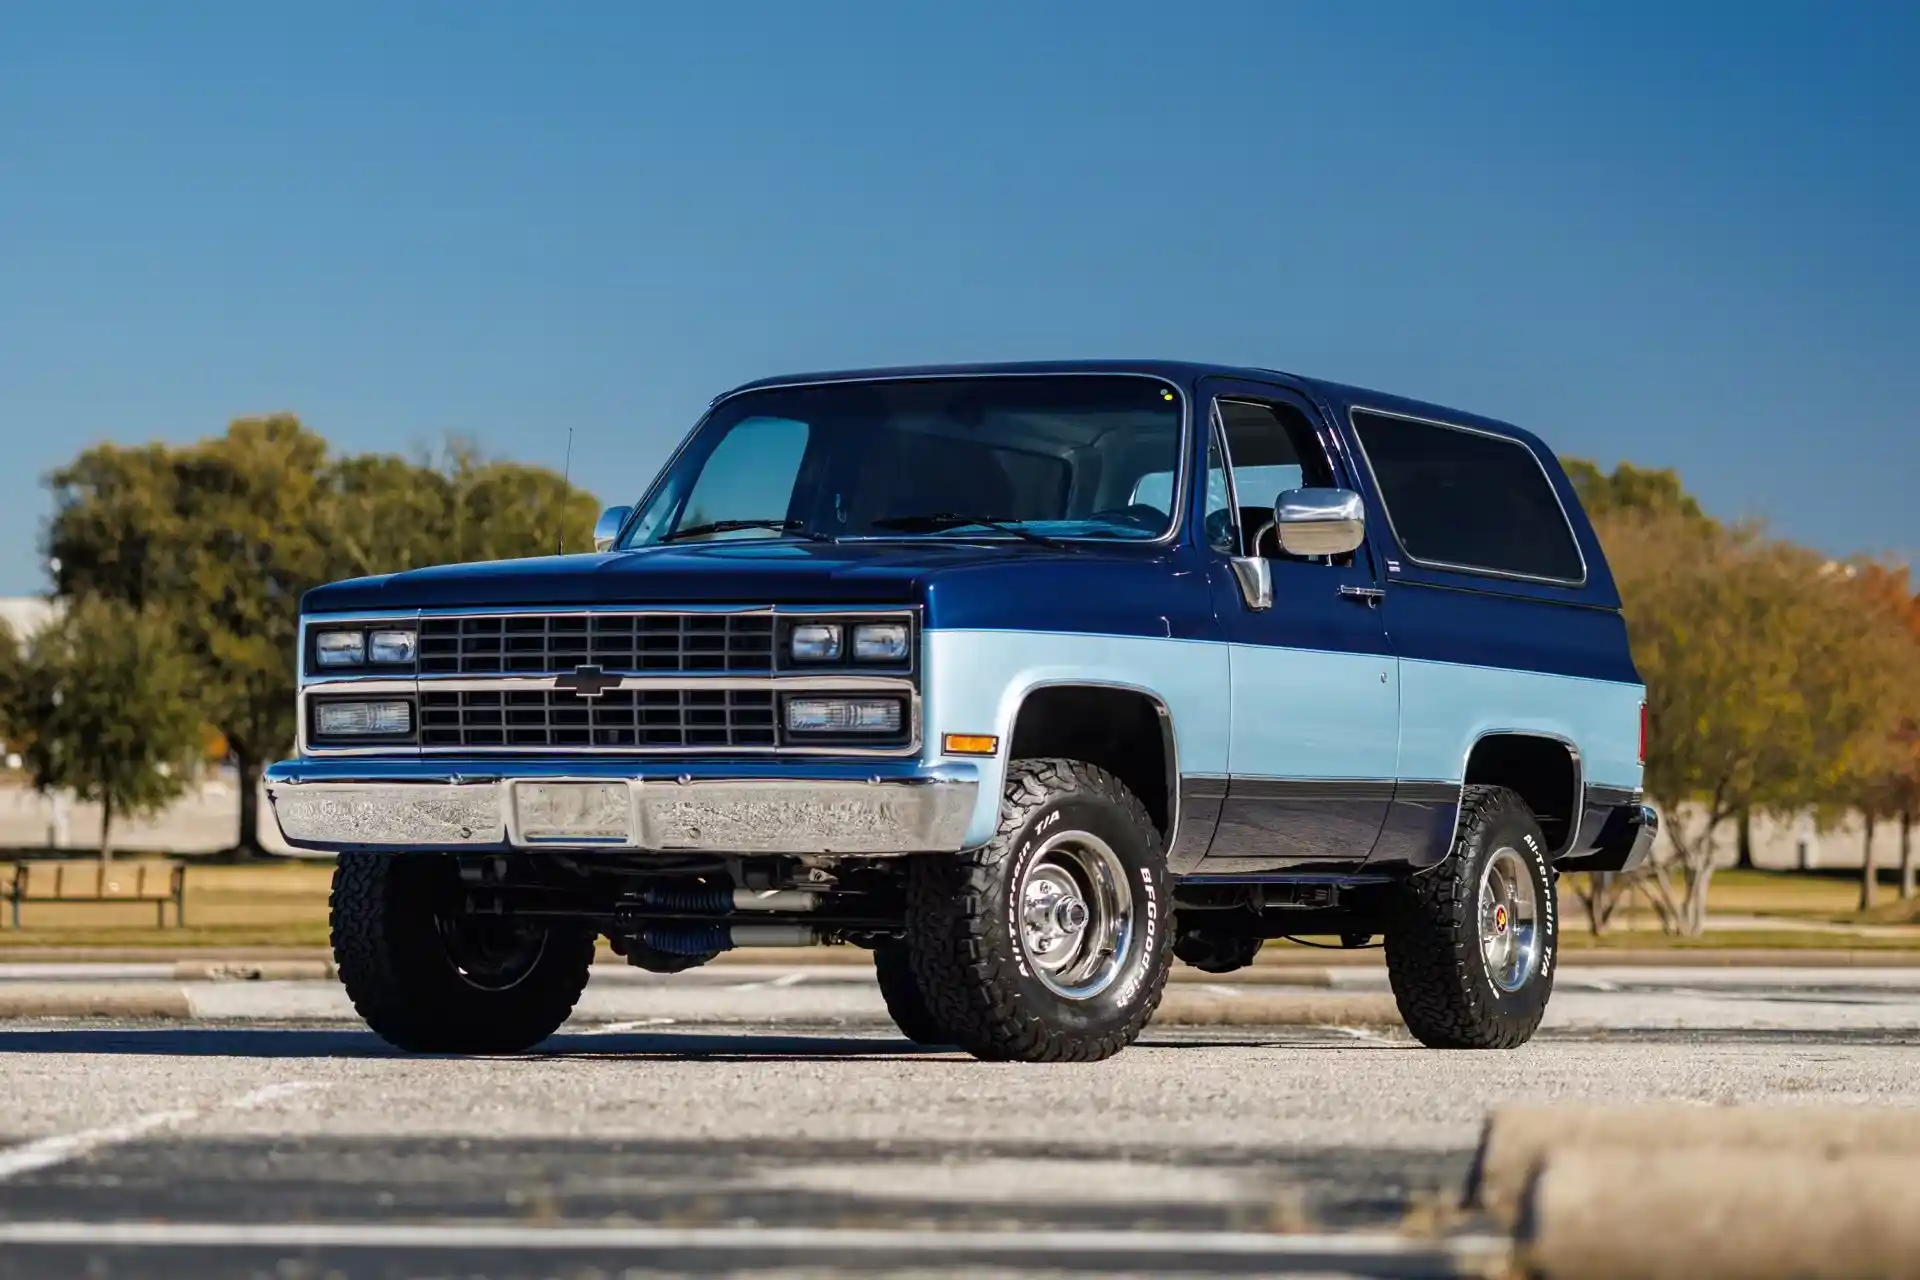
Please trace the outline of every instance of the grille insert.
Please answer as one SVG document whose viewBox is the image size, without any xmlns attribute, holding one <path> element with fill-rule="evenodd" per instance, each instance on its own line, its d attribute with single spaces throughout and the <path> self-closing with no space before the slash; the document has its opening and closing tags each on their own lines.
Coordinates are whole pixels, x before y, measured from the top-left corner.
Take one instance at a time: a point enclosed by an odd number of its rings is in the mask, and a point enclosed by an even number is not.
<svg viewBox="0 0 1920 1280">
<path fill-rule="evenodd" d="M 777 746 L 774 693 L 770 690 L 618 690 L 587 700 L 566 689 L 505 691 L 422 691 L 419 729 L 422 747 L 576 747 L 644 749 L 766 747 Z"/>
<path fill-rule="evenodd" d="M 774 619 L 770 614 L 668 613 L 536 614 L 424 618 L 420 623 L 419 670 L 423 675 L 563 674 L 583 665 L 596 665 L 610 672 L 773 672 L 775 651 Z"/>
</svg>

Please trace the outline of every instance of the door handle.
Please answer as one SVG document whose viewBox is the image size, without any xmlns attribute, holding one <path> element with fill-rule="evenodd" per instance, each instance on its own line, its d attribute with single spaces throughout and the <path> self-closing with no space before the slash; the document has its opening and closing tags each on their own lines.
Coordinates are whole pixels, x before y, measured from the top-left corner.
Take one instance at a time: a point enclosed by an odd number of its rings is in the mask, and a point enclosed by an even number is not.
<svg viewBox="0 0 1920 1280">
<path fill-rule="evenodd" d="M 1385 592 L 1382 588 L 1351 585 L 1340 585 L 1337 592 L 1341 597 L 1365 603 L 1369 607 L 1377 607 L 1384 599 Z"/>
</svg>

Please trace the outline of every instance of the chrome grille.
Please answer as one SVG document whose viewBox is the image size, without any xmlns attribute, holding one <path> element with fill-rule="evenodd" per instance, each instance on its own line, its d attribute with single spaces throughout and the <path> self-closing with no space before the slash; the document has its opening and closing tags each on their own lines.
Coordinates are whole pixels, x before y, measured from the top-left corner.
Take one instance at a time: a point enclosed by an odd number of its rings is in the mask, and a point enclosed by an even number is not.
<svg viewBox="0 0 1920 1280">
<path fill-rule="evenodd" d="M 590 664 L 611 672 L 730 672 L 769 673 L 774 669 L 775 631 L 771 613 L 650 613 L 530 614 L 422 618 L 420 625 L 419 670 L 425 675 L 559 674 Z"/>
<path fill-rule="evenodd" d="M 589 700 L 563 689 L 436 691 L 429 688 L 420 693 L 420 730 L 422 747 L 576 747 L 645 749 L 767 747 L 776 746 L 775 704 L 772 690 L 634 689 L 614 690 Z"/>
</svg>

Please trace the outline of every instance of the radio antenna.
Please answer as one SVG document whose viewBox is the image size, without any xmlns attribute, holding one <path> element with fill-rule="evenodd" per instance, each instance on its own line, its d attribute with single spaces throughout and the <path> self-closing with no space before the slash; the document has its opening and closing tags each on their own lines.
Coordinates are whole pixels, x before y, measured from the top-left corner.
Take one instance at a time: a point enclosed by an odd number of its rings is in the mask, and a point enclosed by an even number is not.
<svg viewBox="0 0 1920 1280">
<path fill-rule="evenodd" d="M 566 498 L 570 495 L 570 470 L 571 452 L 574 430 L 570 425 L 568 432 L 563 469 L 563 485 L 562 504 L 564 508 Z M 565 521 L 563 512 L 556 537 L 556 555 L 564 555 L 564 535 Z"/>
</svg>

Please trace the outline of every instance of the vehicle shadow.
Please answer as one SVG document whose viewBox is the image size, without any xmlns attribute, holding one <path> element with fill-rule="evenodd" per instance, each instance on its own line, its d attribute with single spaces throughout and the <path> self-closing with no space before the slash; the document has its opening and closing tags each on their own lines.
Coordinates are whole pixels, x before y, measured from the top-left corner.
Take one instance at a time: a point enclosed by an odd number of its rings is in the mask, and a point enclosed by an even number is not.
<svg viewBox="0 0 1920 1280">
<path fill-rule="evenodd" d="M 412 1054 L 393 1048 L 369 1031 L 348 1028 L 230 1027 L 13 1027 L 0 1030 L 0 1054 L 76 1054 L 181 1057 L 310 1058 L 426 1058 L 471 1056 Z M 789 1058 L 895 1058 L 933 1055 L 944 1051 L 922 1047 L 900 1038 L 742 1031 L 683 1032 L 639 1031 L 610 1034 L 560 1033 L 521 1057 L 537 1059 L 592 1058 L 734 1058 L 746 1060 Z"/>
<path fill-rule="evenodd" d="M 0 1029 L 0 1054 L 259 1058 L 263 1059 L 458 1058 L 472 1056 L 412 1054 L 391 1047 L 369 1031 L 343 1028 L 279 1027 L 14 1027 Z M 562 1032 L 519 1058 L 539 1060 L 692 1060 L 726 1062 L 766 1062 L 812 1060 L 912 1061 L 933 1060 L 972 1061 L 955 1048 L 922 1045 L 891 1035 L 852 1036 L 825 1031 L 814 1033 L 770 1030 L 646 1031 L 607 1034 Z M 1152 1041 L 1155 1048 L 1213 1048 L 1254 1047 L 1272 1042 L 1262 1038 L 1194 1042 Z"/>
</svg>

